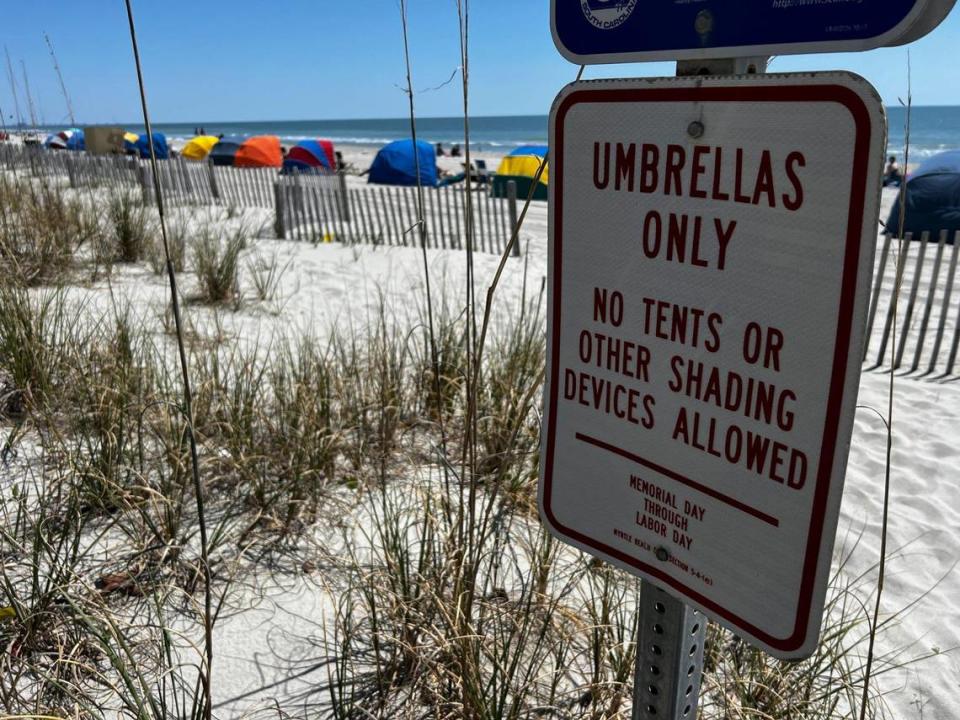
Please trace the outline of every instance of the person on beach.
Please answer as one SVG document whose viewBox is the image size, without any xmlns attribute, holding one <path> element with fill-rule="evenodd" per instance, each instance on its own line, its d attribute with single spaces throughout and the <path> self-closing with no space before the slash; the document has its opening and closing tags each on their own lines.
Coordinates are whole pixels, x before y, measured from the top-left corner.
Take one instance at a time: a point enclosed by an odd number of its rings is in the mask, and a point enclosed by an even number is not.
<svg viewBox="0 0 960 720">
<path fill-rule="evenodd" d="M 461 149 L 459 144 L 454 144 L 451 149 L 450 156 L 453 157 L 461 157 Z"/>
<path fill-rule="evenodd" d="M 446 155 L 446 154 L 441 143 L 438 142 L 436 145 L 436 154 L 438 157 L 442 157 Z"/>
<path fill-rule="evenodd" d="M 883 187 L 899 187 L 902 181 L 902 174 L 897 161 L 896 156 L 891 155 L 885 168 L 883 178 Z"/>
</svg>

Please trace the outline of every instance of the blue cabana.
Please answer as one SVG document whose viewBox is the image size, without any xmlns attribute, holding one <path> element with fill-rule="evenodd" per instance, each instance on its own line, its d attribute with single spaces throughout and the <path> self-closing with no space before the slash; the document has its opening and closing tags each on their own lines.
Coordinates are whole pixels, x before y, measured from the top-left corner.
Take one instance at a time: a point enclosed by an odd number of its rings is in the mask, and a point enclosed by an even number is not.
<svg viewBox="0 0 960 720">
<path fill-rule="evenodd" d="M 524 145 L 516 148 L 509 154 L 512 156 L 529 156 L 544 157 L 548 151 L 548 146 L 544 145 Z"/>
<path fill-rule="evenodd" d="M 945 230 L 949 232 L 948 242 L 953 242 L 953 233 L 960 231 L 960 150 L 952 150 L 935 156 L 924 162 L 908 179 L 905 191 L 905 204 L 906 210 L 903 233 L 913 233 L 918 241 L 922 233 L 929 232 L 935 240 L 940 232 Z M 900 216 L 900 201 L 894 203 L 886 225 L 887 231 L 895 235 L 899 234 Z"/>
<path fill-rule="evenodd" d="M 85 151 L 85 140 L 84 131 L 77 129 L 72 132 L 66 142 L 66 149 L 73 151 Z"/>
<path fill-rule="evenodd" d="M 153 146 L 157 159 L 169 159 L 169 147 L 164 133 L 153 132 Z M 141 134 L 136 142 L 135 147 L 141 158 L 146 159 L 150 159 L 150 143 L 147 134 Z"/>
<path fill-rule="evenodd" d="M 435 148 L 425 141 L 418 141 L 415 156 L 413 140 L 400 140 L 388 144 L 379 151 L 370 168 L 369 175 L 369 182 L 378 184 L 408 186 L 417 185 L 417 176 L 416 163 L 419 158 L 420 180 L 422 185 L 432 187 L 437 185 L 438 177 Z"/>
</svg>

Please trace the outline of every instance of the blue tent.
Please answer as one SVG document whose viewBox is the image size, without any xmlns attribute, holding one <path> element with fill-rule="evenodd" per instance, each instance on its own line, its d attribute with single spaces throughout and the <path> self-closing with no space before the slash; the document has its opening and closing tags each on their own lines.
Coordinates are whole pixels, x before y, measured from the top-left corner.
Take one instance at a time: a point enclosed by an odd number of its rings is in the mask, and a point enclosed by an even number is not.
<svg viewBox="0 0 960 720">
<path fill-rule="evenodd" d="M 153 132 L 153 146 L 157 159 L 169 159 L 169 149 L 165 135 L 163 133 Z M 149 137 L 145 134 L 141 134 L 136 142 L 135 147 L 141 158 L 146 159 L 150 159 L 150 146 Z"/>
<path fill-rule="evenodd" d="M 922 232 L 929 232 L 936 237 L 943 230 L 950 231 L 949 242 L 953 243 L 953 233 L 960 231 L 960 150 L 952 150 L 935 156 L 924 162 L 909 178 L 906 185 L 904 234 L 912 232 L 918 241 Z M 900 202 L 895 202 L 886 224 L 887 231 L 895 235 L 899 233 L 900 217 Z"/>
<path fill-rule="evenodd" d="M 438 177 L 435 149 L 431 144 L 424 141 L 418 141 L 416 155 L 412 140 L 398 140 L 387 145 L 379 151 L 370 168 L 369 175 L 369 182 L 378 184 L 408 186 L 417 185 L 416 159 L 419 159 L 421 185 L 433 187 L 437 185 Z"/>
<path fill-rule="evenodd" d="M 83 130 L 74 130 L 73 132 L 67 140 L 66 145 L 66 149 L 74 151 L 85 151 L 85 138 Z"/>
<path fill-rule="evenodd" d="M 510 154 L 512 156 L 529 156 L 544 157 L 548 151 L 548 146 L 529 145 L 526 145 L 515 148 Z"/>
</svg>

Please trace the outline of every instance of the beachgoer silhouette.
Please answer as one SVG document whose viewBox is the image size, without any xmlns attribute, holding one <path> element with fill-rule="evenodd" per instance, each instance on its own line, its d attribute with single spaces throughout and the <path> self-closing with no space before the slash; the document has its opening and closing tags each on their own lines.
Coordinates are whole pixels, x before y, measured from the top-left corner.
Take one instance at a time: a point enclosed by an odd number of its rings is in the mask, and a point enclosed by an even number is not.
<svg viewBox="0 0 960 720">
<path fill-rule="evenodd" d="M 461 149 L 459 144 L 454 144 L 451 149 L 450 154 L 451 157 L 457 157 L 461 156 Z"/>
<path fill-rule="evenodd" d="M 436 146 L 436 155 L 439 157 L 445 156 L 445 152 L 443 148 L 441 143 L 437 143 Z"/>
<path fill-rule="evenodd" d="M 883 186 L 886 187 L 891 186 L 898 187 L 901 183 L 903 179 L 902 173 L 897 162 L 896 156 L 890 155 L 883 176 Z"/>
</svg>

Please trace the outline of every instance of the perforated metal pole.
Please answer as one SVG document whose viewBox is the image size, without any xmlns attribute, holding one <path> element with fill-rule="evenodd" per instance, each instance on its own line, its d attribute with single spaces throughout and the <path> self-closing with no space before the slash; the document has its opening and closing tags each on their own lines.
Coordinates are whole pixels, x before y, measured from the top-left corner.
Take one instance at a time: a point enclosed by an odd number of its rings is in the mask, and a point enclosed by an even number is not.
<svg viewBox="0 0 960 720">
<path fill-rule="evenodd" d="M 706 618 L 700 613 L 646 581 L 642 586 L 640 597 L 638 641 L 634 689 L 633 720 L 695 720 L 702 676 Z"/>
</svg>

